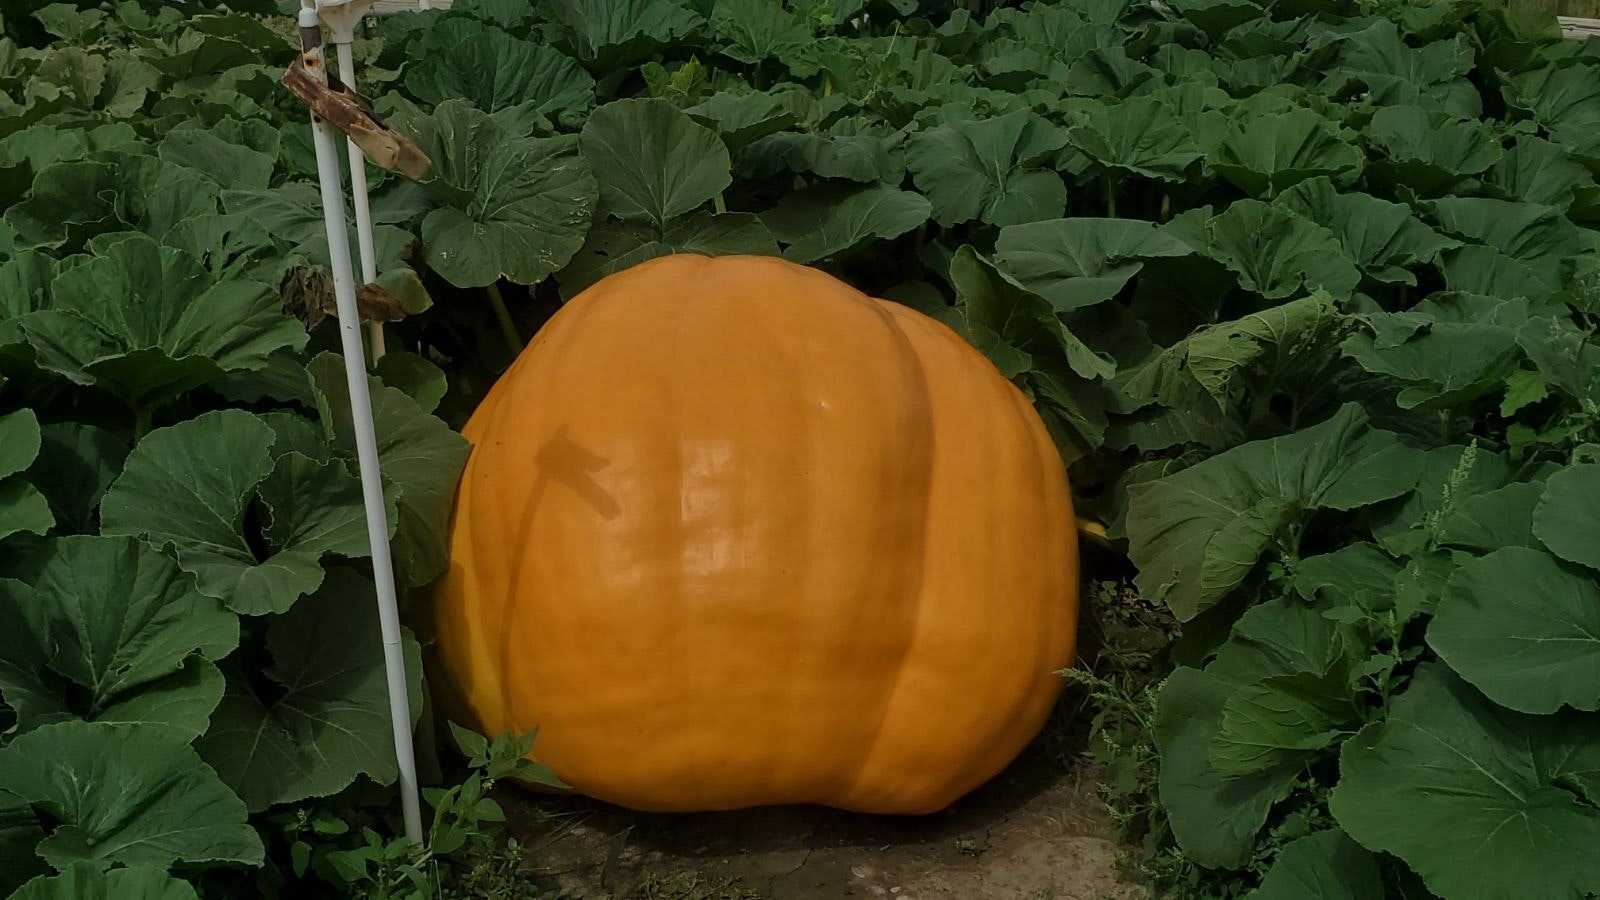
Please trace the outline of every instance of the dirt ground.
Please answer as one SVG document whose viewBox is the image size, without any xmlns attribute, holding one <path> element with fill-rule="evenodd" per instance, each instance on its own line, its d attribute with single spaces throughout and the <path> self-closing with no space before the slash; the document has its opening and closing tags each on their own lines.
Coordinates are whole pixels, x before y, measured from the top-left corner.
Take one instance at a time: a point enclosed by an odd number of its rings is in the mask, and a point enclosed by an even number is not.
<svg viewBox="0 0 1600 900">
<path fill-rule="evenodd" d="M 521 792 L 503 799 L 515 831 L 536 847 L 542 870 L 559 880 L 569 897 L 612 900 L 827 900 L 834 898 L 885 898 L 889 900 L 1143 900 L 1143 890 L 1119 880 L 1115 871 L 1117 849 L 1103 805 L 1094 796 L 1095 771 L 1065 766 L 1043 739 L 1002 775 L 946 811 L 926 818 L 872 817 L 818 808 L 788 807 L 719 814 L 653 815 L 633 813 L 575 798 L 533 798 Z"/>
</svg>

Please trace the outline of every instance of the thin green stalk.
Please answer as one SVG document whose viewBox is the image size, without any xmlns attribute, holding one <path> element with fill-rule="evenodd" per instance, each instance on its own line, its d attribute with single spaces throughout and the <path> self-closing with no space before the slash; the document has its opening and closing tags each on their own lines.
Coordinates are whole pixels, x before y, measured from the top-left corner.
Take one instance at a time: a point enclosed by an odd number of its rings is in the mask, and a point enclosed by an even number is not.
<svg viewBox="0 0 1600 900">
<path fill-rule="evenodd" d="M 508 310 L 497 284 L 491 283 L 485 287 L 501 331 L 511 352 L 513 357 L 519 356 L 523 348 L 523 344 Z"/>
<path fill-rule="evenodd" d="M 1116 195 L 1116 189 L 1111 173 L 1106 171 L 1102 176 L 1105 203 L 1108 217 L 1113 218 L 1117 218 Z"/>
<path fill-rule="evenodd" d="M 724 194 L 720 191 L 713 197 L 714 209 L 717 214 L 722 214 L 727 212 Z"/>
<path fill-rule="evenodd" d="M 152 411 L 148 406 L 140 405 L 135 408 L 135 429 L 134 438 L 136 443 L 141 439 L 151 430 L 152 420 Z"/>
</svg>

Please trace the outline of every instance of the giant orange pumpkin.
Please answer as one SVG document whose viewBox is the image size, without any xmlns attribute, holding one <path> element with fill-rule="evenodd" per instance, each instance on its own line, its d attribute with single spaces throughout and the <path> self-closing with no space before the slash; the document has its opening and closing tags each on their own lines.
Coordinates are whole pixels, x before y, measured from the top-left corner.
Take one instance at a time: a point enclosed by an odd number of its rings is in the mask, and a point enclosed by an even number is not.
<svg viewBox="0 0 1600 900">
<path fill-rule="evenodd" d="M 869 812 L 918 813 L 938 810 L 1003 769 L 1042 726 L 1072 656 L 1078 570 L 1073 521 L 1063 463 L 1025 397 L 954 331 L 904 306 L 873 299 L 821 272 L 773 258 L 678 256 L 657 259 L 606 278 L 563 307 L 494 387 L 464 430 L 475 446 L 460 486 L 451 534 L 452 564 L 436 591 L 437 670 L 450 713 L 489 733 L 540 728 L 534 756 L 586 795 L 638 809 L 682 812 L 804 802 Z"/>
</svg>

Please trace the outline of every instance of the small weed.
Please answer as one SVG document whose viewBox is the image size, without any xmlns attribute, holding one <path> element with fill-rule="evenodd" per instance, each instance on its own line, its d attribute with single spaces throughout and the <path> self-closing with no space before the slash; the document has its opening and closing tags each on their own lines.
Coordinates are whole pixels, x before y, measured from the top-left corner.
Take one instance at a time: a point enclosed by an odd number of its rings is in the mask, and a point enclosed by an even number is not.
<svg viewBox="0 0 1600 900">
<path fill-rule="evenodd" d="M 761 900 L 760 894 L 741 886 L 735 878 L 707 878 L 699 873 L 681 873 L 668 876 L 648 875 L 630 896 L 630 900 Z"/>
<path fill-rule="evenodd" d="M 1178 629 L 1168 610 L 1143 598 L 1129 581 L 1095 581 L 1087 593 L 1083 619 L 1085 653 L 1078 667 L 1061 673 L 1080 690 L 1077 714 L 1069 718 L 1078 729 L 1087 720 L 1087 746 L 1079 752 L 1102 771 L 1097 791 L 1108 809 L 1115 837 L 1125 845 L 1119 862 L 1127 877 L 1150 886 L 1153 896 L 1198 900 L 1239 896 L 1247 886 L 1236 879 L 1223 880 L 1184 857 L 1175 847 L 1158 791 L 1159 755 L 1154 738 L 1156 699 L 1164 666 L 1162 653 Z"/>
</svg>

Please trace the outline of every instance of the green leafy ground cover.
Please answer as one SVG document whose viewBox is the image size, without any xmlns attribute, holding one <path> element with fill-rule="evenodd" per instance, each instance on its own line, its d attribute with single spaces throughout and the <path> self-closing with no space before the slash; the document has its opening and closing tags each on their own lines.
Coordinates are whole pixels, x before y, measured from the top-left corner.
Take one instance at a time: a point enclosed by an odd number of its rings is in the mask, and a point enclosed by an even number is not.
<svg viewBox="0 0 1600 900">
<path fill-rule="evenodd" d="M 1600 52 L 1478 0 L 1424 4 L 1343 0 L 972 3 L 917 0 L 459 0 L 454 10 L 391 18 L 362 37 L 363 86 L 436 162 L 426 184 L 371 174 L 381 283 L 399 312 L 373 386 L 401 582 L 418 587 L 441 572 L 450 492 L 469 447 L 452 430 L 543 316 L 597 278 L 665 252 L 774 253 L 822 267 L 946 321 L 984 350 L 1039 406 L 1071 467 L 1081 506 L 1126 540 L 1139 592 L 1182 622 L 1148 727 L 1157 778 L 1140 829 L 1177 895 L 1271 898 L 1571 898 L 1600 890 L 1600 351 L 1593 339 L 1600 298 Z M 517 857 L 480 828 L 498 814 L 483 785 L 509 773 L 515 742 L 470 749 L 478 774 L 431 799 L 438 819 L 427 855 L 396 846 L 381 662 L 335 335 L 317 323 L 328 299 L 321 217 L 304 115 L 274 81 L 294 50 L 277 4 L 240 2 L 237 13 L 126 1 L 5 14 L 0 63 L 0 888 L 29 898 L 443 893 Z M 468 872 L 450 857 L 467 844 L 478 853 Z"/>
</svg>

